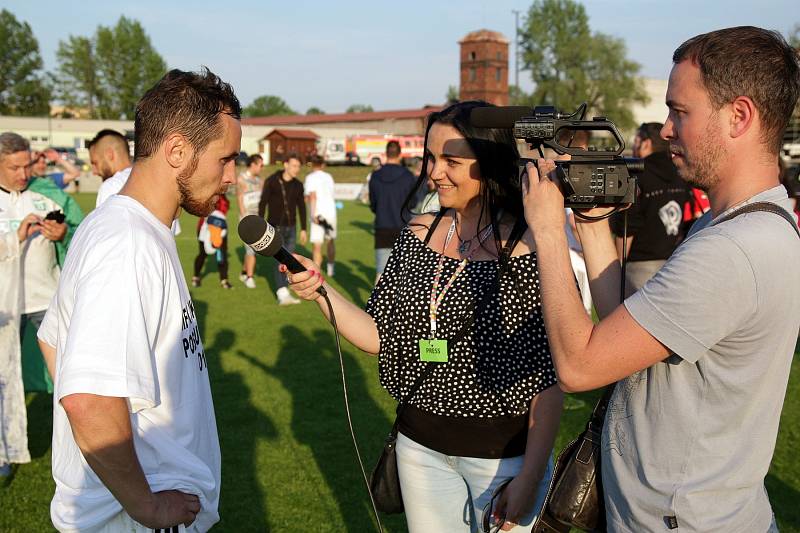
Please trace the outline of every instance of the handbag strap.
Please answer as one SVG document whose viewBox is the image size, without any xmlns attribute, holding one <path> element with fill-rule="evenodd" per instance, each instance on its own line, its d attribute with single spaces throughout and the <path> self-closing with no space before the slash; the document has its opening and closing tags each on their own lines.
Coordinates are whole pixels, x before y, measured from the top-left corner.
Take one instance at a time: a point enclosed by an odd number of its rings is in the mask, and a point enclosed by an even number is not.
<svg viewBox="0 0 800 533">
<path fill-rule="evenodd" d="M 775 203 L 769 202 L 754 202 L 737 209 L 724 217 L 714 224 L 715 225 L 726 222 L 742 214 L 761 211 L 764 212 L 769 212 L 780 216 L 786 220 L 797 234 L 800 238 L 800 232 L 794 219 L 787 211 Z"/>
</svg>

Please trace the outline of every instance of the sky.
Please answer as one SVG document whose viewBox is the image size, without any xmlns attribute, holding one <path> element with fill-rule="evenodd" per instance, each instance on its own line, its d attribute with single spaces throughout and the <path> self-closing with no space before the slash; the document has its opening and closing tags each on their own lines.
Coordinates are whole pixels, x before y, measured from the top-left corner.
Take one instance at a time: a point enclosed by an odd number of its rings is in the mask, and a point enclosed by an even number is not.
<svg viewBox="0 0 800 533">
<path fill-rule="evenodd" d="M 415 108 L 443 102 L 449 85 L 459 86 L 459 40 L 469 32 L 484 28 L 501 32 L 513 43 L 515 27 L 514 9 L 520 11 L 520 22 L 527 15 L 531 0 L 458 0 L 328 1 L 294 0 L 165 1 L 143 0 L 123 2 L 92 0 L 73 2 L 42 0 L 4 0 L 3 7 L 32 26 L 47 70 L 55 70 L 57 44 L 71 35 L 92 36 L 98 25 L 113 26 L 122 15 L 138 20 L 169 67 L 193 71 L 204 65 L 232 84 L 244 106 L 261 94 L 280 95 L 295 110 L 302 113 L 314 105 L 329 113 L 342 112 L 352 104 L 369 104 L 376 110 Z M 749 24 L 780 31 L 785 35 L 800 19 L 798 0 L 731 1 L 711 0 L 638 1 L 590 0 L 584 1 L 591 29 L 625 39 L 629 57 L 640 64 L 642 76 L 667 79 L 673 50 L 690 36 L 724 27 Z M 520 87 L 531 90 L 530 73 L 521 71 Z M 513 84 L 515 66 L 511 61 L 509 82 Z"/>
</svg>

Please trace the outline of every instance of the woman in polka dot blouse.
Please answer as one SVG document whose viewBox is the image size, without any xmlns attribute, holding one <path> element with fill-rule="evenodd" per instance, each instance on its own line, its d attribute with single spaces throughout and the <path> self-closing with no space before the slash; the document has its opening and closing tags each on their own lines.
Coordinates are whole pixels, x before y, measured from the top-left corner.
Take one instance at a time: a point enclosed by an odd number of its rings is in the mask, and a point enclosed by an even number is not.
<svg viewBox="0 0 800 533">
<path fill-rule="evenodd" d="M 509 130 L 473 128 L 469 121 L 470 110 L 491 104 L 475 101 L 458 103 L 430 115 L 425 138 L 424 170 L 419 185 L 430 175 L 440 196 L 441 212 L 414 217 L 396 242 L 386 268 L 363 311 L 326 283 L 341 334 L 368 354 L 378 354 L 380 382 L 395 399 L 407 403 L 398 420 L 397 459 L 409 532 L 478 532 L 485 510 L 497 488 L 510 481 L 494 502 L 489 521 L 504 519 L 503 531 L 529 532 L 543 500 L 552 470 L 552 449 L 564 400 L 556 381 L 542 315 L 538 271 L 532 236 L 527 229 L 513 250 L 506 269 L 500 269 L 499 254 L 523 212 L 517 174 L 518 149 Z M 290 286 L 302 299 L 316 300 L 327 317 L 327 307 L 315 291 L 324 281 L 319 267 L 306 258 L 298 258 L 309 272 L 288 275 Z M 412 398 L 407 396 L 427 367 L 431 366 Z"/>
</svg>

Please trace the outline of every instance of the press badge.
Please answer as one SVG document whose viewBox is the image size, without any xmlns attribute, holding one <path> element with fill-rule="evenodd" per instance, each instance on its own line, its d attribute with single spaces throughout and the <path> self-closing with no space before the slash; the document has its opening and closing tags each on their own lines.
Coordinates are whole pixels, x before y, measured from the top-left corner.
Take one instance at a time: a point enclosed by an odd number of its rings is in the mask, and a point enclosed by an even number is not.
<svg viewBox="0 0 800 533">
<path fill-rule="evenodd" d="M 441 339 L 419 339 L 420 360 L 424 362 L 429 362 L 446 363 L 448 360 L 448 355 L 447 340 Z"/>
</svg>

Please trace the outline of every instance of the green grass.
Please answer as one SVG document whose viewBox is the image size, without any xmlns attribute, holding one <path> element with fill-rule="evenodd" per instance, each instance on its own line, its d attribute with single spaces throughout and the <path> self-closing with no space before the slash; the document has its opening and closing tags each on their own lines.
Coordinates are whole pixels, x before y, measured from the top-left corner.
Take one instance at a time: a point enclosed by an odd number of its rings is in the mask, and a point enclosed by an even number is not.
<svg viewBox="0 0 800 533">
<path fill-rule="evenodd" d="M 244 251 L 235 230 L 230 239 L 232 291 L 221 290 L 213 260 L 207 264 L 202 288 L 191 289 L 207 353 L 223 456 L 221 508 L 222 520 L 214 531 L 301 531 L 362 533 L 371 530 L 373 522 L 345 420 L 338 363 L 331 329 L 313 303 L 278 308 L 267 278 L 271 278 L 271 260 L 260 258 L 257 267 L 257 290 L 247 290 L 236 280 Z M 49 504 L 54 487 L 50 471 L 51 396 L 43 393 L 28 394 L 30 448 L 34 462 L 20 467 L 10 486 L 0 490 L 0 532 L 29 532 L 50 531 Z M 773 465 L 767 478 L 767 488 L 782 532 L 800 532 L 800 464 L 796 452 L 800 439 L 800 359 L 795 358 Z M 367 468 L 371 469 L 393 418 L 394 403 L 378 384 L 376 360 L 366 356 L 344 341 L 343 345 L 354 424 Z M 372 216 L 367 207 L 347 201 L 340 213 L 337 270 L 333 283 L 360 305 L 366 301 L 374 279 L 374 254 L 370 232 Z M 598 393 L 576 395 L 586 403 L 581 408 L 565 411 L 557 445 L 559 449 L 582 429 Z M 195 218 L 184 214 L 181 220 L 184 232 L 176 239 L 187 279 L 191 276 L 191 262 L 196 252 Z M 403 516 L 383 517 L 388 532 L 405 532 Z M 94 195 L 82 194 L 76 196 L 87 212 L 94 204 Z"/>
</svg>

